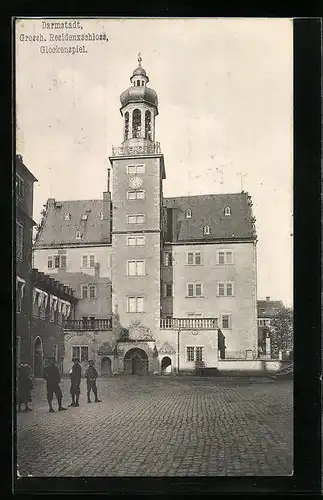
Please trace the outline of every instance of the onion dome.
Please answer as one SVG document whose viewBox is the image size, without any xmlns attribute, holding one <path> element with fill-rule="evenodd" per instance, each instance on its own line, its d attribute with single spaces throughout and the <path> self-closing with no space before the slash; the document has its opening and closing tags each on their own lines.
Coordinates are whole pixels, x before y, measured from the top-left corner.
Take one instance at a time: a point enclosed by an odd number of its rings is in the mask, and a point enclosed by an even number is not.
<svg viewBox="0 0 323 500">
<path fill-rule="evenodd" d="M 121 94 L 120 99 L 122 107 L 132 102 L 145 102 L 158 108 L 158 98 L 156 92 L 152 89 L 147 87 L 146 85 L 149 81 L 149 77 L 147 76 L 146 71 L 142 68 L 141 63 L 142 60 L 139 53 L 138 60 L 138 67 L 134 70 L 130 80 L 133 85 L 126 90 Z"/>
</svg>

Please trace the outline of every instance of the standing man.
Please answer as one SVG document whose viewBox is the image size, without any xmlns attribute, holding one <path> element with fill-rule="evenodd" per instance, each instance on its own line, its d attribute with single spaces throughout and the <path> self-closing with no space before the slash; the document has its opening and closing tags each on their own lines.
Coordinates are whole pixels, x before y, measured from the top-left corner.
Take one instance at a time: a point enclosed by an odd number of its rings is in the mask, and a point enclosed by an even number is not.
<svg viewBox="0 0 323 500">
<path fill-rule="evenodd" d="M 80 386 L 82 374 L 82 369 L 78 358 L 73 358 L 72 360 L 74 364 L 73 365 L 70 374 L 71 383 L 71 387 L 70 391 L 72 399 L 72 403 L 68 406 L 74 407 L 78 407 L 79 405 Z"/>
<path fill-rule="evenodd" d="M 20 413 L 22 402 L 25 406 L 25 412 L 33 411 L 29 406 L 29 404 L 32 400 L 31 396 L 31 392 L 33 388 L 33 384 L 31 372 L 32 372 L 31 367 L 26 363 L 21 363 L 18 370 L 18 402 L 18 410 Z"/>
<path fill-rule="evenodd" d="M 43 377 L 47 383 L 47 399 L 49 407 L 49 412 L 55 412 L 52 406 L 53 394 L 55 393 L 58 403 L 58 410 L 62 411 L 67 409 L 62 406 L 62 397 L 63 399 L 62 392 L 60 387 L 61 377 L 58 368 L 55 363 L 55 357 L 51 357 L 47 359 L 49 363 L 44 369 Z"/>
<path fill-rule="evenodd" d="M 93 360 L 90 360 L 88 369 L 86 370 L 86 374 L 85 374 L 87 382 L 87 399 L 88 403 L 91 403 L 90 394 L 91 390 L 93 391 L 95 398 L 95 402 L 100 402 L 102 401 L 98 399 L 97 392 L 96 380 L 98 376 L 97 370 L 95 369 Z"/>
</svg>

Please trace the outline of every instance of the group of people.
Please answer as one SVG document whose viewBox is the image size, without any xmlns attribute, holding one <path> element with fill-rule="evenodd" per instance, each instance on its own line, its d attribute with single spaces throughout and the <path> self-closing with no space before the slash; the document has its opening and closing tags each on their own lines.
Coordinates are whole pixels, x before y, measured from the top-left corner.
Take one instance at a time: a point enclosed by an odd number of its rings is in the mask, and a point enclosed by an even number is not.
<svg viewBox="0 0 323 500">
<path fill-rule="evenodd" d="M 48 363 L 43 372 L 43 376 L 46 381 L 47 395 L 47 399 L 49 407 L 49 412 L 55 412 L 52 404 L 54 393 L 58 403 L 58 411 L 63 411 L 67 409 L 62 406 L 63 394 L 60 386 L 61 376 L 54 357 L 49 357 Z M 25 411 L 27 412 L 32 410 L 29 405 L 32 399 L 31 394 L 33 388 L 32 371 L 30 366 L 26 363 L 21 363 L 18 370 L 18 393 L 17 397 L 18 409 L 19 412 L 23 403 L 25 406 Z M 73 358 L 73 365 L 69 373 L 71 383 L 70 392 L 72 400 L 69 407 L 79 407 L 80 387 L 82 376 L 82 368 L 78 358 Z M 98 374 L 93 361 L 90 359 L 85 375 L 87 386 L 87 402 L 91 404 L 91 390 L 95 396 L 94 402 L 101 402 L 98 396 L 96 381 Z"/>
</svg>

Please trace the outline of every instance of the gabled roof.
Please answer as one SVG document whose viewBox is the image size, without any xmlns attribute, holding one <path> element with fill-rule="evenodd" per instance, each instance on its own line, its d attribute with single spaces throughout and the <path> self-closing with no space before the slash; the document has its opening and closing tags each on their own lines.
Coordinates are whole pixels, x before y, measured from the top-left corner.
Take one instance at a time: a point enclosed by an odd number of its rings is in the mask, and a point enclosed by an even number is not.
<svg viewBox="0 0 323 500">
<path fill-rule="evenodd" d="M 49 200 L 47 211 L 43 224 L 40 230 L 34 246 L 36 248 L 43 245 L 75 244 L 98 243 L 107 243 L 108 239 L 104 237 L 104 226 L 108 222 L 100 219 L 100 214 L 103 210 L 103 200 L 83 200 L 61 201 Z M 76 239 L 76 232 L 82 233 L 82 239 Z M 71 220 L 64 220 L 65 214 L 70 214 Z M 80 219 L 86 214 L 87 220 Z"/>
<path fill-rule="evenodd" d="M 173 222 L 175 225 L 175 234 L 177 234 L 177 241 L 205 241 L 217 239 L 255 239 L 255 234 L 253 224 L 254 220 L 252 215 L 250 198 L 247 193 L 238 193 L 234 194 L 214 194 L 167 198 L 163 199 L 165 208 L 172 208 L 174 212 Z M 207 225 L 210 229 L 210 234 L 203 234 L 203 227 Z M 230 207 L 231 215 L 225 215 L 224 211 L 226 207 Z M 191 209 L 191 218 L 186 218 L 186 210 Z"/>
<path fill-rule="evenodd" d="M 76 298 L 81 299 L 81 285 L 90 284 L 110 284 L 111 280 L 107 277 L 93 276 L 89 274 L 82 272 L 67 272 L 61 269 L 56 273 L 48 273 L 51 277 L 59 280 L 63 285 L 68 285 L 74 290 L 74 294 Z"/>
<path fill-rule="evenodd" d="M 276 314 L 277 310 L 284 308 L 284 303 L 280 300 L 258 300 L 257 302 L 258 318 L 264 318 L 272 316 Z"/>
</svg>

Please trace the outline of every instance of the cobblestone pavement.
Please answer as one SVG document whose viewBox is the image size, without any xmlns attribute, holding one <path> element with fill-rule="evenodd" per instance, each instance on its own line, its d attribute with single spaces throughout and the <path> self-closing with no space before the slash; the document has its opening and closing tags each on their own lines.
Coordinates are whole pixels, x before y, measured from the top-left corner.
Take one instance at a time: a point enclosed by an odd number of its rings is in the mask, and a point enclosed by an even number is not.
<svg viewBox="0 0 323 500">
<path fill-rule="evenodd" d="M 187 476 L 290 475 L 292 471 L 293 428 L 292 381 L 269 382 L 265 380 L 182 377 L 116 377 L 98 379 L 99 396 L 103 402 L 90 404 L 86 402 L 85 381 L 82 381 L 80 407 L 63 412 L 48 413 L 44 381 L 37 380 L 33 396 L 33 412 L 17 414 L 17 459 L 19 475 L 24 476 Z M 62 385 L 65 407 L 69 402 L 69 381 L 63 380 Z"/>
</svg>

